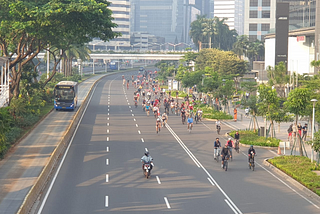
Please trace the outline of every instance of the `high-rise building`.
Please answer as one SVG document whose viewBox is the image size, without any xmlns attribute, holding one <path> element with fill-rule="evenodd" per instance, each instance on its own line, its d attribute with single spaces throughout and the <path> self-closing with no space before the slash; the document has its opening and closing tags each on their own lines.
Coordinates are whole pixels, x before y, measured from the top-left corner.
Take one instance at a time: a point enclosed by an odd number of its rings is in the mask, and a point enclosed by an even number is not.
<svg viewBox="0 0 320 214">
<path fill-rule="evenodd" d="M 245 0 L 244 30 L 244 34 L 249 36 L 249 40 L 251 41 L 260 40 L 264 40 L 264 35 L 268 33 L 270 29 L 275 28 L 276 16 L 275 14 L 276 10 L 276 0 Z"/>
<path fill-rule="evenodd" d="M 130 0 L 107 0 L 112 3 L 109 7 L 109 9 L 113 11 L 112 17 L 115 19 L 112 21 L 118 25 L 118 27 L 112 30 L 115 32 L 119 32 L 123 35 L 122 36 L 114 39 L 109 42 L 108 43 L 108 48 L 110 49 L 109 47 L 113 48 L 116 50 L 120 50 L 132 48 L 130 46 Z"/>
<path fill-rule="evenodd" d="M 214 3 L 214 14 L 213 12 L 214 17 L 224 18 L 228 19 L 224 22 L 229 26 L 229 30 L 234 29 L 239 33 L 237 34 L 241 35 L 243 34 L 244 8 L 244 0 L 215 0 Z"/>
</svg>

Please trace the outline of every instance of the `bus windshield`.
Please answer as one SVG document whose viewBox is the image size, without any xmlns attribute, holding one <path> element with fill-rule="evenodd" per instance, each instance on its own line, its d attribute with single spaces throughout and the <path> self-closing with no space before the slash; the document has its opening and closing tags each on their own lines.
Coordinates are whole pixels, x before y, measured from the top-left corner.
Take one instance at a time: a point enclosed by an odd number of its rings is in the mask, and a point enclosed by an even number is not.
<svg viewBox="0 0 320 214">
<path fill-rule="evenodd" d="M 74 97 L 74 90 L 71 88 L 67 89 L 63 88 L 64 89 L 60 88 L 56 88 L 55 91 L 55 99 L 58 101 L 73 101 Z"/>
</svg>

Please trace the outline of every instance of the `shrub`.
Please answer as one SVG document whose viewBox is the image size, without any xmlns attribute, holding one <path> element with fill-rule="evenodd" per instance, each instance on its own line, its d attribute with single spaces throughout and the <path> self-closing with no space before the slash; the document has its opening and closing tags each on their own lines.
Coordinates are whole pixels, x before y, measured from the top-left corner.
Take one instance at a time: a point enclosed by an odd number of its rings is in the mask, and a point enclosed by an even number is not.
<svg viewBox="0 0 320 214">
<path fill-rule="evenodd" d="M 320 170 L 320 167 L 315 166 L 315 164 L 311 162 L 309 158 L 301 156 L 280 156 L 268 160 L 268 163 L 269 162 L 302 184 L 317 194 L 320 195 L 320 176 L 319 176 L 312 170 Z"/>
<path fill-rule="evenodd" d="M 21 128 L 17 127 L 13 127 L 5 134 L 6 140 L 9 144 L 10 142 L 10 144 L 15 142 L 20 136 L 23 131 Z"/>
<path fill-rule="evenodd" d="M 272 147 L 278 147 L 279 145 L 280 140 L 275 138 L 266 138 L 261 136 L 257 136 L 259 135 L 253 131 L 244 130 L 240 130 L 239 132 L 241 141 L 242 144 L 251 145 L 261 146 Z M 232 131 L 228 134 L 230 134 L 233 138 L 236 131 Z"/>
</svg>

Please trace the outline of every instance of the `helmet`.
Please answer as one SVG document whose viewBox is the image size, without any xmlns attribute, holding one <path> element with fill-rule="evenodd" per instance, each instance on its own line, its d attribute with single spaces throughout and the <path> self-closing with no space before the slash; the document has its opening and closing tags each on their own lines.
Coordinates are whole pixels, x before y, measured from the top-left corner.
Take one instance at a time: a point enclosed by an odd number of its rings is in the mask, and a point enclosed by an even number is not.
<svg viewBox="0 0 320 214">
<path fill-rule="evenodd" d="M 250 148 L 253 148 L 253 145 L 250 145 Z"/>
<path fill-rule="evenodd" d="M 149 154 L 149 152 L 147 151 L 144 153 L 147 157 Z"/>
<path fill-rule="evenodd" d="M 231 139 L 232 138 L 228 138 L 229 142 Z"/>
<path fill-rule="evenodd" d="M 157 118 L 157 121 L 160 121 L 160 118 Z"/>
</svg>

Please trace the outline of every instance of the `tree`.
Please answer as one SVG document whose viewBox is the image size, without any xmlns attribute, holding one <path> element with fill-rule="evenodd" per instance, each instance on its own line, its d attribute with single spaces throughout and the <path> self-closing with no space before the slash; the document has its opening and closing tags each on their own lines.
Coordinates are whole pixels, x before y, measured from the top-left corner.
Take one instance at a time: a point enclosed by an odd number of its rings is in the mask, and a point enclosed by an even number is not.
<svg viewBox="0 0 320 214">
<path fill-rule="evenodd" d="M 72 44 L 77 44 L 81 45 L 90 41 L 94 37 L 99 38 L 104 41 L 111 39 L 119 35 L 111 30 L 117 25 L 112 22 L 112 12 L 108 7 L 111 3 L 100 0 L 75 0 L 69 1 L 61 0 L 49 1 L 51 0 L 36 1 L 22 0 L 18 1 L 14 0 L 0 0 L 0 9 L 1 7 L 0 17 L 1 21 L 0 26 L 0 44 L 2 56 L 8 57 L 10 61 L 9 67 L 12 74 L 12 83 L 10 86 L 10 98 L 14 97 L 18 98 L 20 92 L 19 88 L 22 72 L 22 67 L 35 58 L 40 51 L 48 48 L 55 47 L 62 50 L 58 59 L 55 59 L 52 75 L 46 80 L 45 84 L 50 81 L 56 72 L 56 67 L 60 60 L 64 52 Z M 54 54 L 55 57 L 60 54 Z"/>
<path fill-rule="evenodd" d="M 311 93 L 310 89 L 304 88 L 296 88 L 290 92 L 286 102 L 284 104 L 289 111 L 290 112 L 294 114 L 295 114 L 296 118 L 295 123 L 295 127 L 297 124 L 299 115 L 302 116 L 307 115 L 307 113 L 306 109 L 308 109 L 308 105 L 312 105 L 310 103 Z M 299 136 L 299 151 L 301 156 L 303 156 L 302 144 Z"/>
<path fill-rule="evenodd" d="M 318 163 L 319 165 L 319 160 L 320 156 L 319 158 L 320 146 L 320 131 L 318 131 L 314 133 L 314 138 L 312 142 L 312 140 L 306 143 L 310 145 L 311 145 L 311 146 L 314 150 L 314 151 L 318 153 Z"/>
<path fill-rule="evenodd" d="M 279 110 L 279 99 L 278 99 L 276 90 L 269 86 L 263 84 L 258 87 L 259 96 L 258 109 L 260 115 L 265 115 L 267 120 L 269 120 L 271 125 L 271 135 L 272 139 L 274 137 L 273 133 L 274 127 L 274 122 L 276 115 Z"/>
<path fill-rule="evenodd" d="M 284 62 L 278 62 L 280 63 L 273 68 L 270 66 L 269 65 L 267 69 L 269 81 L 269 85 L 273 86 L 277 86 L 275 87 L 278 88 L 280 97 L 285 97 L 285 89 L 286 85 L 285 84 L 289 81 L 289 77 L 287 74 L 287 70 L 285 65 Z"/>
<path fill-rule="evenodd" d="M 213 36 L 216 30 L 215 27 L 215 20 L 213 19 L 205 19 L 202 24 L 202 33 L 204 37 L 208 38 L 208 48 L 211 49 L 212 45 L 212 34 Z"/>
<path fill-rule="evenodd" d="M 206 15 L 197 15 L 197 19 L 191 23 L 190 28 L 190 33 L 189 31 L 190 36 L 192 39 L 194 44 L 196 44 L 200 52 L 201 48 L 201 44 L 204 40 L 203 33 L 203 28 L 202 24 L 204 19 L 205 19 Z"/>
<path fill-rule="evenodd" d="M 249 39 L 247 35 L 242 35 L 237 37 L 237 41 L 233 44 L 233 52 L 238 55 L 238 57 L 241 59 L 243 56 L 247 56 L 247 48 L 249 45 Z"/>
</svg>

